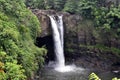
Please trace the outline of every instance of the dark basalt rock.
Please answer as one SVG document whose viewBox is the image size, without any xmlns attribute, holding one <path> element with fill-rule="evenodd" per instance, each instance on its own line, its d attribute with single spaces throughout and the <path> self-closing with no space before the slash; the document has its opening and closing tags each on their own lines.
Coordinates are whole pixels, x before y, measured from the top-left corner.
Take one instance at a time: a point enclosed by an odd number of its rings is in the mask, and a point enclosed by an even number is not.
<svg viewBox="0 0 120 80">
<path fill-rule="evenodd" d="M 114 54 L 110 51 L 106 52 L 107 51 L 103 51 L 98 48 L 94 47 L 89 49 L 87 46 L 91 45 L 93 46 L 97 44 L 102 44 L 110 46 L 119 48 L 120 44 L 120 40 L 119 39 L 111 38 L 109 40 L 109 36 L 105 36 L 105 38 L 100 37 L 101 35 L 101 33 L 96 31 L 95 33 L 95 28 L 93 25 L 93 21 L 89 20 L 87 20 L 83 19 L 80 15 L 72 15 L 68 13 L 64 12 L 57 12 L 53 10 L 44 10 L 34 9 L 36 10 L 32 10 L 35 15 L 37 15 L 38 18 L 40 22 L 40 26 L 42 30 L 43 31 L 39 34 L 37 39 L 38 43 L 37 43 L 40 47 L 44 45 L 46 45 L 47 49 L 48 49 L 48 53 L 46 57 L 46 59 L 47 61 L 52 60 L 54 60 L 54 49 L 53 51 L 54 44 L 53 46 L 52 32 L 50 20 L 48 16 L 49 15 L 63 15 L 64 31 L 64 41 L 65 39 L 64 46 L 65 44 L 64 49 L 65 56 L 67 60 L 67 61 L 74 62 L 76 65 L 91 68 L 97 68 L 103 70 L 109 70 L 114 71 L 115 66 L 112 65 L 120 60 L 120 58 L 119 56 Z M 41 38 L 42 40 L 44 42 L 41 42 Z M 103 39 L 105 40 L 102 40 Z"/>
<path fill-rule="evenodd" d="M 35 9 L 31 11 L 38 17 L 38 18 L 41 24 L 40 25 L 41 29 L 42 27 L 42 31 L 40 35 L 37 35 L 41 37 L 47 36 L 52 34 L 50 20 L 48 16 L 51 15 L 55 15 L 53 16 L 58 15 L 63 15 L 63 22 L 65 26 L 64 27 L 66 31 L 65 30 L 65 34 L 68 34 L 69 33 L 69 29 L 73 29 L 77 24 L 78 26 L 78 22 L 83 19 L 82 18 L 82 17 L 78 15 L 70 15 L 69 13 L 65 12 L 57 12 L 53 10 L 43 10 Z"/>
</svg>

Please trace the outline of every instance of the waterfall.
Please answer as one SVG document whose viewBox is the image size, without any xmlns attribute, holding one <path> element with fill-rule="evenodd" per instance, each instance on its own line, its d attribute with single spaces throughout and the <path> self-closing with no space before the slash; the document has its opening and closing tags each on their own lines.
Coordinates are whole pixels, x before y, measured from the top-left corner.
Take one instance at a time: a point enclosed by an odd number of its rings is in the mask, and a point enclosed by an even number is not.
<svg viewBox="0 0 120 80">
<path fill-rule="evenodd" d="M 63 23 L 62 16 L 57 16 L 58 19 L 55 18 L 55 16 L 49 16 L 51 23 L 51 25 L 53 33 L 54 47 L 54 51 L 56 56 L 56 60 L 55 65 L 54 67 L 56 71 L 63 72 L 73 71 L 75 67 L 75 65 L 69 66 L 65 66 L 64 50 L 64 32 Z"/>
<path fill-rule="evenodd" d="M 63 25 L 62 16 L 58 16 L 58 20 L 56 20 L 54 16 L 49 16 L 51 21 L 52 28 L 53 32 L 54 44 L 54 51 L 56 55 L 56 66 L 59 67 L 64 67 L 65 66 L 65 62 L 63 48 L 63 41 L 64 43 L 63 36 Z"/>
<path fill-rule="evenodd" d="M 63 48 L 63 53 L 64 51 L 64 32 L 63 23 L 62 16 L 58 16 L 58 28 L 60 32 L 60 35 L 62 36 L 60 36 L 62 48 Z"/>
</svg>

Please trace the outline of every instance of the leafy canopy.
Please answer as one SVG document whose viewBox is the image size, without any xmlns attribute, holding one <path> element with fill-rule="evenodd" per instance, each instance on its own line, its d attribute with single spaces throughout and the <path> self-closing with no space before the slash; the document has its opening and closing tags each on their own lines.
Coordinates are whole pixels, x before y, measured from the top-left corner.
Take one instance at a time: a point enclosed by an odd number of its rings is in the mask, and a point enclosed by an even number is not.
<svg viewBox="0 0 120 80">
<path fill-rule="evenodd" d="M 26 7 L 23 0 L 0 0 L 0 80 L 8 80 L 6 79 L 15 80 L 24 80 L 28 77 L 32 77 L 32 76 L 37 70 L 39 66 L 41 66 L 44 60 L 42 56 L 46 53 L 46 50 L 43 48 L 39 48 L 34 45 L 37 35 L 41 30 L 39 26 L 40 25 L 38 20 L 36 16 L 28 9 Z"/>
</svg>

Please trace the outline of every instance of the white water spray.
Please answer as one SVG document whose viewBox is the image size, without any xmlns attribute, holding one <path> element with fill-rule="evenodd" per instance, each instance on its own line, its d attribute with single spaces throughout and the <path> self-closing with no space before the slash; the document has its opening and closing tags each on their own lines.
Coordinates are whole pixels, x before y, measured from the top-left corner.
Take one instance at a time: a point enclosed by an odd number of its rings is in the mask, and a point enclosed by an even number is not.
<svg viewBox="0 0 120 80">
<path fill-rule="evenodd" d="M 60 36 L 62 48 L 63 48 L 63 53 L 64 51 L 64 32 L 63 23 L 62 16 L 58 16 L 58 26 L 59 32 L 61 36 Z"/>
<path fill-rule="evenodd" d="M 58 17 L 59 21 L 60 22 L 56 21 L 56 20 L 54 16 L 49 16 L 51 21 L 52 28 L 53 32 L 54 44 L 54 49 L 56 56 L 56 67 L 59 68 L 57 67 L 61 68 L 65 66 L 65 62 L 63 50 L 63 41 L 64 43 L 63 38 L 63 25 L 60 23 L 62 23 L 61 19 L 62 21 L 62 16 L 60 16 Z"/>
<path fill-rule="evenodd" d="M 54 44 L 54 51 L 56 55 L 56 63 L 54 67 L 56 71 L 62 72 L 66 72 L 73 71 L 75 67 L 75 65 L 69 66 L 65 66 L 64 50 L 63 47 L 64 49 L 64 30 L 63 25 L 62 16 L 58 16 L 58 20 L 56 20 L 54 16 L 49 16 L 50 18 L 51 23 L 53 32 Z"/>
</svg>

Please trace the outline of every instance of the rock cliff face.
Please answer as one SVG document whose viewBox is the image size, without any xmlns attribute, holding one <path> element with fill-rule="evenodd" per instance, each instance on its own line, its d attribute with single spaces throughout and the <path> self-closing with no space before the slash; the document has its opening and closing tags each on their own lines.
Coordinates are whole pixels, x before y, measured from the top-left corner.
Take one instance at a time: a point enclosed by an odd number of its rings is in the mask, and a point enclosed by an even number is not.
<svg viewBox="0 0 120 80">
<path fill-rule="evenodd" d="M 52 60 L 54 59 L 53 52 L 54 54 L 53 46 L 54 44 L 52 38 L 52 33 L 50 20 L 48 16 L 49 15 L 63 15 L 63 20 L 65 32 L 64 38 L 65 42 L 65 56 L 73 59 L 77 59 L 77 57 L 79 57 L 77 62 L 74 63 L 79 64 L 85 66 L 89 64 L 91 68 L 95 66 L 99 68 L 107 69 L 109 67 L 113 64 L 114 64 L 120 60 L 119 56 L 114 55 L 110 47 L 109 49 L 100 44 L 108 45 L 107 46 L 109 47 L 109 43 L 110 45 L 110 46 L 114 46 L 119 45 L 116 43 L 119 43 L 119 39 L 117 42 L 115 38 L 110 39 L 109 38 L 109 36 L 104 36 L 103 38 L 103 34 L 101 34 L 100 30 L 97 31 L 93 25 L 93 21 L 89 20 L 82 19 L 82 17 L 78 15 L 72 15 L 68 13 L 64 12 L 57 12 L 53 10 L 41 10 L 35 9 L 37 10 L 33 10 L 33 12 L 38 18 L 41 24 L 42 32 L 39 36 L 38 34 L 37 43 L 37 45 L 40 46 L 46 45 L 47 49 L 48 49 L 48 53 L 46 57 L 47 59 L 45 60 Z M 88 64 L 86 64 L 82 62 L 86 62 Z M 107 63 L 110 62 L 109 64 Z M 105 47 L 105 51 L 104 49 Z M 111 39 L 111 42 L 110 40 Z M 114 59 L 113 57 L 114 56 Z"/>
<path fill-rule="evenodd" d="M 78 47 L 77 49 L 78 45 L 78 34 L 77 34 L 78 32 L 77 27 L 79 24 L 79 23 L 82 19 L 82 17 L 77 15 L 70 15 L 69 13 L 63 12 L 57 12 L 53 10 L 41 10 L 35 9 L 34 11 L 33 9 L 33 14 L 34 12 L 35 16 L 36 14 L 41 24 L 42 32 L 39 36 L 38 34 L 37 42 L 38 40 L 38 45 L 40 46 L 44 45 L 42 44 L 48 45 L 50 46 L 46 46 L 48 50 L 48 57 L 52 55 L 50 54 L 53 53 L 53 45 L 50 43 L 54 43 L 49 41 L 52 41 L 52 39 L 48 39 L 49 38 L 47 37 L 52 38 L 52 33 L 50 20 L 48 16 L 51 15 L 63 15 L 63 21 L 65 33 L 64 32 L 65 36 L 64 35 L 65 43 L 65 53 L 76 53 L 78 50 L 77 51 Z M 47 42 L 39 42 L 42 38 L 42 40 L 44 39 L 45 39 L 46 37 L 48 41 L 44 40 L 45 41 Z"/>
<path fill-rule="evenodd" d="M 84 36 L 85 36 L 83 32 L 85 31 L 82 31 L 82 32 L 78 30 L 78 25 L 79 27 L 81 20 L 82 22 L 82 17 L 78 15 L 70 15 L 69 13 L 63 12 L 57 12 L 53 10 L 41 10 L 35 9 L 37 10 L 33 10 L 33 14 L 34 12 L 35 16 L 36 14 L 41 24 L 42 32 L 39 36 L 38 34 L 38 37 L 39 39 L 43 37 L 50 36 L 52 36 L 52 33 L 50 20 L 48 16 L 51 15 L 63 15 L 63 19 L 64 29 L 65 31 L 64 32 L 65 36 L 64 34 L 65 46 L 65 52 L 67 56 L 67 53 L 78 53 L 79 45 L 77 44 L 85 42 L 84 41 Z M 52 45 L 51 47 L 53 47 Z"/>
<path fill-rule="evenodd" d="M 42 37 L 47 36 L 52 34 L 51 27 L 51 25 L 50 20 L 48 16 L 51 15 L 63 15 L 63 20 L 65 27 L 64 27 L 66 31 L 65 32 L 66 35 L 69 31 L 67 30 L 75 28 L 78 24 L 79 21 L 83 19 L 79 16 L 75 15 L 70 15 L 69 13 L 63 12 L 57 12 L 53 10 L 44 10 L 34 9 L 36 10 L 32 10 L 35 15 L 37 15 L 38 18 L 41 24 L 42 32 L 40 35 L 37 36 Z"/>
</svg>

